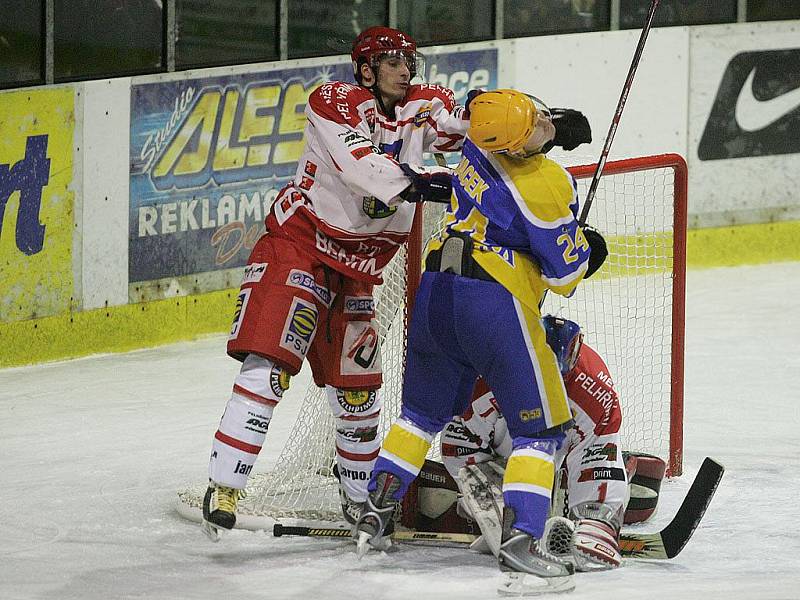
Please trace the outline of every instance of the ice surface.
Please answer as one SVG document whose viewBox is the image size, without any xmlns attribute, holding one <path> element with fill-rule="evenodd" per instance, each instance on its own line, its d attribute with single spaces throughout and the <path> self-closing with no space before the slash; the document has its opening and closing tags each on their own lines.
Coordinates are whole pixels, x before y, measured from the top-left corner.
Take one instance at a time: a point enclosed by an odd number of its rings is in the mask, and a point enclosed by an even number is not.
<svg viewBox="0 0 800 600">
<path fill-rule="evenodd" d="M 500 576 L 492 558 L 457 549 L 402 546 L 395 552 L 369 555 L 358 562 L 349 541 L 273 537 L 265 532 L 234 531 L 216 545 L 205 539 L 197 525 L 179 518 L 174 510 L 177 489 L 206 478 L 207 452 L 238 364 L 225 356 L 223 336 L 130 353 L 0 371 L 0 599 L 104 600 L 129 598 L 164 599 L 346 598 L 360 600 L 427 598 L 468 599 L 494 598 Z M 659 512 L 647 530 L 660 528 L 672 516 L 704 456 L 711 455 L 728 468 L 721 487 L 693 539 L 676 559 L 668 561 L 629 561 L 618 571 L 578 575 L 577 590 L 564 598 L 597 600 L 722 598 L 771 600 L 800 598 L 800 547 L 797 515 L 800 498 L 800 396 L 796 382 L 800 364 L 800 262 L 763 266 L 691 271 L 688 277 L 686 352 L 685 476 L 664 484 Z M 257 469 L 268 469 L 289 430 L 309 374 L 302 373 L 278 409 Z"/>
</svg>

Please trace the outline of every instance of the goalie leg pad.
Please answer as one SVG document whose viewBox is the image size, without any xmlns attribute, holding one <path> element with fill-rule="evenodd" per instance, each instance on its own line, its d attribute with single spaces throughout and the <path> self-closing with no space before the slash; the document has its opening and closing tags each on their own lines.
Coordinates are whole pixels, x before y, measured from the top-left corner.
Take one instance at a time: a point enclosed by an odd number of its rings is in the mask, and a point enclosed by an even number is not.
<svg viewBox="0 0 800 600">
<path fill-rule="evenodd" d="M 582 519 L 576 525 L 573 537 L 574 556 L 577 570 L 582 571 L 602 570 L 616 568 L 621 565 L 622 559 L 618 539 L 618 535 L 614 528 L 605 522 L 589 519 Z"/>
<path fill-rule="evenodd" d="M 214 482 L 231 488 L 242 489 L 246 487 L 248 477 L 264 442 L 274 409 L 288 385 L 288 375 L 284 376 L 284 370 L 268 359 L 251 354 L 247 356 L 235 380 L 232 393 L 214 437 L 209 465 L 209 478 Z"/>
<path fill-rule="evenodd" d="M 624 453 L 627 459 L 635 458 L 635 471 L 630 477 L 630 497 L 624 515 L 624 524 L 631 524 L 645 521 L 651 518 L 656 511 L 657 507 L 661 484 L 665 475 L 666 463 L 660 457 L 639 453 Z"/>
</svg>

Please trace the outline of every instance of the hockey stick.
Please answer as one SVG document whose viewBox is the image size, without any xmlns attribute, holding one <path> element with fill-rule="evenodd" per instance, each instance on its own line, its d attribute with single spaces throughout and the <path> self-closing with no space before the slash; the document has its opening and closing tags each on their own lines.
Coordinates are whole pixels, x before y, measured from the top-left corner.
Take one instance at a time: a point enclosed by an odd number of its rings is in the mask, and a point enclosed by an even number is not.
<svg viewBox="0 0 800 600">
<path fill-rule="evenodd" d="M 578 221 L 582 226 L 586 224 L 586 219 L 597 189 L 602 172 L 606 163 L 613 140 L 639 63 L 641 58 L 646 40 L 651 27 L 654 15 L 660 0 L 652 0 L 646 20 L 640 36 L 636 50 L 624 85 L 598 162 Z"/>
<path fill-rule="evenodd" d="M 403 542 L 425 542 L 437 545 L 469 545 L 478 537 L 471 534 L 410 531 L 395 531 L 391 536 L 393 540 Z M 273 526 L 273 537 L 292 536 L 349 538 L 353 535 L 350 528 L 291 526 L 285 526 L 278 523 Z"/>
<path fill-rule="evenodd" d="M 667 526 L 659 532 L 644 534 L 622 533 L 620 543 L 623 556 L 635 558 L 660 559 L 671 559 L 681 552 L 693 534 L 711 501 L 724 473 L 724 467 L 712 459 L 707 457 L 703 462 L 688 492 L 676 514 Z"/>
<path fill-rule="evenodd" d="M 627 558 L 652 559 L 671 559 L 678 555 L 689 541 L 706 511 L 714 495 L 724 473 L 724 467 L 712 459 L 707 457 L 702 464 L 688 492 L 672 520 L 659 532 L 638 534 L 623 532 L 620 537 L 621 554 Z M 434 545 L 446 545 L 461 546 L 471 544 L 479 537 L 471 534 L 407 531 L 395 531 L 391 539 L 401 542 L 416 542 Z M 352 534 L 350 528 L 337 528 L 290 526 L 275 524 L 273 530 L 274 537 L 289 536 L 330 537 L 349 538 Z"/>
</svg>

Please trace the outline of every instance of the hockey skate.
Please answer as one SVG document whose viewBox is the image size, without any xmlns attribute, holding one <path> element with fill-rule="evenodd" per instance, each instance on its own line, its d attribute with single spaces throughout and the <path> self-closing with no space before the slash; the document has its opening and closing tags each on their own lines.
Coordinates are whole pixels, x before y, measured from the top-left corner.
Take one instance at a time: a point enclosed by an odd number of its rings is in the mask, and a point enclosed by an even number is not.
<svg viewBox="0 0 800 600">
<path fill-rule="evenodd" d="M 394 528 L 392 519 L 396 505 L 396 501 L 392 499 L 393 494 L 400 488 L 400 482 L 396 476 L 382 471 L 376 477 L 377 488 L 369 494 L 358 520 L 354 526 L 353 533 L 357 546 L 356 551 L 359 559 L 365 555 L 371 546 L 376 549 L 384 551 L 388 549 L 391 545 L 390 535 Z"/>
<path fill-rule="evenodd" d="M 205 534 L 214 542 L 219 541 L 222 532 L 231 530 L 236 522 L 236 510 L 239 498 L 244 497 L 244 491 L 220 485 L 210 481 L 203 502 L 203 517 L 202 528 Z"/>
<path fill-rule="evenodd" d="M 350 499 L 341 483 L 341 480 L 337 465 L 334 465 L 333 469 L 333 473 L 339 483 L 339 496 L 341 504 L 343 517 L 348 524 L 355 525 L 362 512 L 364 506 L 364 502 L 358 502 Z"/>
<path fill-rule="evenodd" d="M 529 534 L 511 527 L 513 520 L 513 510 L 506 507 L 504 514 L 504 533 L 498 559 L 500 568 L 506 575 L 506 579 L 498 589 L 499 594 L 505 596 L 530 596 L 548 593 L 558 593 L 572 591 L 575 586 L 573 565 L 547 552 L 539 541 Z"/>
</svg>

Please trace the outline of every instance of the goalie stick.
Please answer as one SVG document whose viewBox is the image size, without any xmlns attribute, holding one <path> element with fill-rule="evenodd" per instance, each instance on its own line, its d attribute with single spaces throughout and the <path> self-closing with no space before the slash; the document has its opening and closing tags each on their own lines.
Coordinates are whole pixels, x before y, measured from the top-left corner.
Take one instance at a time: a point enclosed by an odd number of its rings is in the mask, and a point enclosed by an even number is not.
<svg viewBox="0 0 800 600">
<path fill-rule="evenodd" d="M 677 512 L 668 525 L 659 532 L 642 534 L 622 533 L 620 537 L 620 545 L 623 556 L 634 558 L 661 559 L 671 559 L 681 552 L 693 534 L 711 501 L 724 473 L 724 466 L 706 456 L 687 494 Z"/>
</svg>

